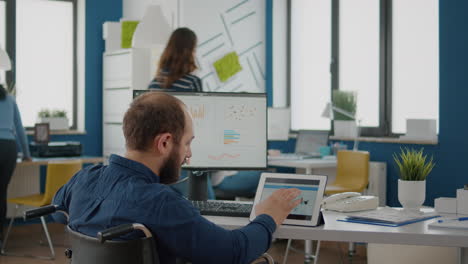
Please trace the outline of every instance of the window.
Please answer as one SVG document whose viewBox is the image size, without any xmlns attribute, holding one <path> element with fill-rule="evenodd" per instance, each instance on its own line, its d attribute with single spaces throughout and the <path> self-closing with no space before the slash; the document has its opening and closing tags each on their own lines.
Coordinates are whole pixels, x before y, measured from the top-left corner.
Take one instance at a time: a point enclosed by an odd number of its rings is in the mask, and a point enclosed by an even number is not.
<svg viewBox="0 0 468 264">
<path fill-rule="evenodd" d="M 43 108 L 65 110 L 70 121 L 70 126 L 76 127 L 76 39 L 76 0 L 70 0 L 52 1 L 48 0 L 22 0 L 16 2 L 16 15 L 14 29 L 16 33 L 15 58 L 15 73 L 17 92 L 17 102 L 22 114 L 23 124 L 28 127 L 32 127 L 36 121 L 38 112 Z"/>
<path fill-rule="evenodd" d="M 379 1 L 373 0 L 341 0 L 339 6 L 339 71 L 338 86 L 340 90 L 349 91 L 354 91 L 357 96 L 357 106 L 356 117 L 361 120 L 361 126 L 368 127 L 379 127 L 379 56 L 380 8 Z"/>
<path fill-rule="evenodd" d="M 427 118 L 438 119 L 439 67 L 438 38 L 438 0 L 415 0 L 411 1 L 399 0 L 339 0 L 323 1 L 291 0 L 290 11 L 291 20 L 290 27 L 290 58 L 292 129 L 330 129 L 330 121 L 320 117 L 324 104 L 329 101 L 332 89 L 357 92 L 357 118 L 361 120 L 361 134 L 365 136 L 388 136 L 394 134 L 405 133 L 406 118 Z M 423 93 L 427 99 L 423 100 L 413 100 Z M 325 18 L 318 22 L 319 17 Z"/>
<path fill-rule="evenodd" d="M 393 55 L 392 74 L 392 132 L 397 133 L 405 133 L 406 123 L 406 119 L 411 118 L 438 119 L 439 107 L 439 69 L 438 0 L 414 0 L 410 1 L 400 0 L 393 0 L 393 26 L 392 51 Z M 418 98 L 425 98 L 419 101 Z"/>
<path fill-rule="evenodd" d="M 331 2 L 328 0 L 295 0 L 291 2 L 291 70 L 291 129 L 296 130 L 301 129 L 330 130 L 330 123 L 328 119 L 321 117 L 321 113 L 325 107 L 326 103 L 330 101 L 331 77 L 330 73 L 331 45 Z"/>
</svg>

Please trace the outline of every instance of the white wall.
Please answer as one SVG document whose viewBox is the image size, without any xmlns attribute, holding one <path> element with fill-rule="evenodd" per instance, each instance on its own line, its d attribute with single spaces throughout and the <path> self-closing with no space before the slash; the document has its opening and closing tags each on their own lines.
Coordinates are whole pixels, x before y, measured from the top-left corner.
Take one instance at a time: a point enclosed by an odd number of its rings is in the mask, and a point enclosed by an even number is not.
<svg viewBox="0 0 468 264">
<path fill-rule="evenodd" d="M 161 1 L 162 3 L 162 0 L 137 0 L 139 1 L 131 0 L 123 0 L 123 17 L 125 18 L 140 19 L 143 17 L 146 7 L 151 4 L 160 4 Z"/>
<path fill-rule="evenodd" d="M 172 28 L 173 29 L 177 28 L 179 24 L 178 21 L 177 7 L 179 2 L 178 0 L 136 0 L 138 1 L 132 0 L 123 0 L 123 17 L 127 19 L 133 19 L 140 20 L 143 16 L 148 5 L 160 5 L 167 20 Z"/>
</svg>

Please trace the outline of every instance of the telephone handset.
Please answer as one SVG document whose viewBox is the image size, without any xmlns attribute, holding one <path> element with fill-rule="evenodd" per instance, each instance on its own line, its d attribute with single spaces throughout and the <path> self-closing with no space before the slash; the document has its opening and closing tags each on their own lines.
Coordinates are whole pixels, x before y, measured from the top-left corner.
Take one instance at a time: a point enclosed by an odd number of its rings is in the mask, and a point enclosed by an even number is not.
<svg viewBox="0 0 468 264">
<path fill-rule="evenodd" d="M 329 210 L 337 211 L 342 212 L 352 212 L 357 211 L 372 210 L 377 208 L 379 201 L 378 197 L 374 196 L 364 196 L 357 192 L 343 192 L 345 193 L 340 193 L 332 195 L 323 199 L 322 204 L 322 208 Z"/>
</svg>

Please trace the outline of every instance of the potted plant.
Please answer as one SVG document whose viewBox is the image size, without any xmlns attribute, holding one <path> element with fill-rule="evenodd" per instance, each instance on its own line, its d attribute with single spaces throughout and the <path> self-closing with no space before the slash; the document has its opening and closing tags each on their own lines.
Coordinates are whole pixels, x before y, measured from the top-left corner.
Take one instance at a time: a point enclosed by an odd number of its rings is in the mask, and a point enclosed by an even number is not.
<svg viewBox="0 0 468 264">
<path fill-rule="evenodd" d="M 333 112 L 334 136 L 349 137 L 357 137 L 356 121 L 352 118 L 336 111 Z M 356 93 L 351 91 L 334 90 L 332 96 L 333 106 L 347 112 L 355 117 L 357 104 L 356 103 Z"/>
<path fill-rule="evenodd" d="M 54 110 L 52 111 L 48 109 L 41 109 L 41 110 L 38 114 L 38 123 L 49 123 L 49 126 L 51 130 L 65 130 L 69 128 L 69 121 L 67 117 L 67 114 L 65 110 Z"/>
<path fill-rule="evenodd" d="M 423 147 L 419 150 L 404 148 L 398 155 L 394 154 L 393 157 L 399 170 L 400 177 L 398 181 L 398 198 L 403 207 L 408 210 L 415 211 L 419 211 L 419 209 L 424 202 L 426 189 L 426 178 L 435 165 L 432 156 L 428 161 L 427 155 L 423 155 Z"/>
</svg>

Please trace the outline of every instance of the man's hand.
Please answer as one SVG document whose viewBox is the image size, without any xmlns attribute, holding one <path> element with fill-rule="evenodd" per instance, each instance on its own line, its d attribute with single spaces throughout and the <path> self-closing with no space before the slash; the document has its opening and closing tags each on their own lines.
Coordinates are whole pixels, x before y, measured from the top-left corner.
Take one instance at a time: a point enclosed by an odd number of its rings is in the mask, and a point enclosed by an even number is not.
<svg viewBox="0 0 468 264">
<path fill-rule="evenodd" d="M 289 189 L 280 189 L 272 193 L 272 195 L 263 201 L 256 205 L 255 210 L 257 216 L 263 214 L 267 214 L 271 216 L 274 220 L 277 226 L 281 225 L 293 208 L 294 208 L 301 203 L 302 199 L 293 200 L 302 192 L 296 188 L 291 188 Z"/>
</svg>

